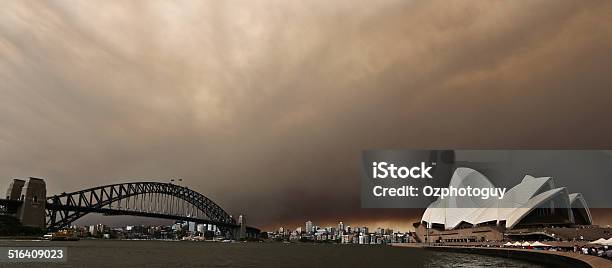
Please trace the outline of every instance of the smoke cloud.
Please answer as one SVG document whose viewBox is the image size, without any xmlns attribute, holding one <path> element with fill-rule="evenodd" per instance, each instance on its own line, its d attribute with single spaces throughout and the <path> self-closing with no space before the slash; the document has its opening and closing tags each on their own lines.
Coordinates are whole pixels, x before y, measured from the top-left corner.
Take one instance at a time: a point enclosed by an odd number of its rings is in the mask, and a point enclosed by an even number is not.
<svg viewBox="0 0 612 268">
<path fill-rule="evenodd" d="M 204 194 L 235 215 L 244 213 L 250 224 L 267 227 L 313 220 L 321 222 L 349 221 L 368 222 L 396 220 L 408 227 L 421 211 L 360 209 L 359 200 L 359 156 L 363 149 L 446 148 L 611 148 L 612 50 L 612 1 L 461 1 L 318 1 L 99 1 L 8 1 L 0 11 L 0 187 L 5 190 L 11 177 L 39 176 L 46 179 L 50 195 L 116 182 L 147 180 L 166 181 L 173 177 L 183 178 L 184 184 Z"/>
</svg>

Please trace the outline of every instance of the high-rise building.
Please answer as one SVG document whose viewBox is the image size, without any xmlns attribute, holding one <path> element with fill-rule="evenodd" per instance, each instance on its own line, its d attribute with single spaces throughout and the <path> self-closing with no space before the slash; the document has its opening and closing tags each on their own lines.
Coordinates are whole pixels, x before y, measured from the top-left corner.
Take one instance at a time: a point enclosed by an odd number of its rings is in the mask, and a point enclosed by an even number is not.
<svg viewBox="0 0 612 268">
<path fill-rule="evenodd" d="M 370 243 L 370 239 L 369 235 L 365 234 L 361 235 L 359 235 L 358 238 L 358 243 L 361 244 L 368 244 Z"/>
<path fill-rule="evenodd" d="M 312 233 L 314 232 L 313 225 L 312 221 L 306 221 L 305 226 L 306 232 L 308 233 Z"/>
<path fill-rule="evenodd" d="M 92 236 L 96 236 L 97 234 L 98 233 L 95 225 L 91 225 L 90 227 L 89 225 L 89 232 Z"/>
<path fill-rule="evenodd" d="M 197 224 L 196 228 L 197 230 L 197 232 L 204 233 L 206 230 L 206 225 L 204 224 Z"/>
<path fill-rule="evenodd" d="M 344 234 L 344 225 L 342 221 L 340 221 L 338 225 L 338 234 L 340 235 Z"/>
<path fill-rule="evenodd" d="M 348 235 L 342 235 L 341 239 L 341 243 L 343 244 L 347 244 L 352 242 L 351 237 Z"/>
<path fill-rule="evenodd" d="M 238 223 L 240 227 L 238 235 L 239 240 L 240 239 L 245 239 L 246 237 L 246 220 L 244 216 L 242 215 L 240 215 L 238 221 Z"/>
</svg>

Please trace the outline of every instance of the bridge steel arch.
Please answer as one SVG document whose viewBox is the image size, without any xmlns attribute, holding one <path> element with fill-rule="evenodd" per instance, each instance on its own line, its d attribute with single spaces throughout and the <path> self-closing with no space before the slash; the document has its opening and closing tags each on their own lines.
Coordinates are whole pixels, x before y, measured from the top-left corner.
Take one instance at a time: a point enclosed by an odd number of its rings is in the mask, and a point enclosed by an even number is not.
<svg viewBox="0 0 612 268">
<path fill-rule="evenodd" d="M 197 222 L 214 224 L 225 229 L 237 226 L 235 219 L 233 218 L 218 205 L 208 198 L 201 194 L 186 187 L 181 186 L 169 183 L 153 182 L 136 182 L 132 183 L 125 183 L 100 186 L 70 193 L 65 193 L 48 197 L 46 202 L 47 226 L 48 230 L 57 230 L 66 227 L 76 220 L 89 213 L 104 213 L 108 215 L 128 215 L 188 220 Z M 110 208 L 112 204 L 121 200 L 131 197 L 146 194 L 161 194 L 178 198 L 187 202 L 199 209 L 206 218 L 190 218 L 183 215 L 171 216 L 157 213 L 130 211 L 124 211 Z"/>
</svg>

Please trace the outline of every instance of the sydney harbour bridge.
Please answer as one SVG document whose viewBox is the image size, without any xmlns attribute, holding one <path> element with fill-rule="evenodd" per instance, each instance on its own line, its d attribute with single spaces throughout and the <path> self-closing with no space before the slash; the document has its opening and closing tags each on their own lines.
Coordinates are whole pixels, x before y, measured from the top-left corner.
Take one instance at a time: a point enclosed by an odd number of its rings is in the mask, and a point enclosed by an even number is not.
<svg viewBox="0 0 612 268">
<path fill-rule="evenodd" d="M 249 237 L 258 237 L 259 229 L 246 226 L 242 216 L 238 221 L 213 201 L 200 193 L 181 185 L 161 182 L 133 182 L 105 185 L 68 193 L 63 193 L 51 196 L 46 196 L 46 185 L 43 179 L 30 178 L 26 180 L 14 179 L 7 190 L 6 199 L 0 199 L 0 214 L 12 216 L 20 220 L 24 226 L 44 228 L 50 231 L 56 231 L 70 226 L 73 222 L 90 213 L 99 213 L 105 215 L 126 215 L 166 219 L 206 224 L 216 226 L 225 236 L 235 239 L 243 239 Z"/>
</svg>

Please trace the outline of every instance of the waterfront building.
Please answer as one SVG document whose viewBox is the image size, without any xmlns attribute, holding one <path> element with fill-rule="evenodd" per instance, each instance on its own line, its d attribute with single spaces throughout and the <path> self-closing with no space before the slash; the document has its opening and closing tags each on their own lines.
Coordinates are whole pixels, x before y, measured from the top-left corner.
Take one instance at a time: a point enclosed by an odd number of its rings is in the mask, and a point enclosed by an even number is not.
<svg viewBox="0 0 612 268">
<path fill-rule="evenodd" d="M 97 230 L 95 226 L 96 225 L 92 225 L 88 227 L 89 231 L 89 232 L 91 236 L 96 236 L 97 234 Z"/>
<path fill-rule="evenodd" d="M 507 191 L 502 199 L 483 199 L 477 196 L 455 196 L 437 200 L 430 204 L 422 216 L 421 221 L 414 224 L 418 240 L 423 242 L 430 241 L 453 242 L 486 241 L 498 241 L 510 237 L 525 234 L 522 230 L 531 229 L 530 233 L 545 227 L 571 227 L 589 225 L 593 224 L 588 206 L 580 193 L 569 193 L 565 187 L 557 187 L 552 177 L 534 177 L 526 174 L 519 184 Z M 494 186 L 484 175 L 473 169 L 461 167 L 455 170 L 450 182 L 450 187 L 494 188 Z M 511 230 L 521 230 L 516 232 Z"/>
<path fill-rule="evenodd" d="M 197 224 L 196 228 L 197 232 L 202 233 L 204 233 L 206 230 L 206 225 L 204 224 Z"/>
<path fill-rule="evenodd" d="M 367 234 L 363 234 L 358 236 L 358 243 L 361 244 L 370 244 L 370 236 Z"/>
</svg>

